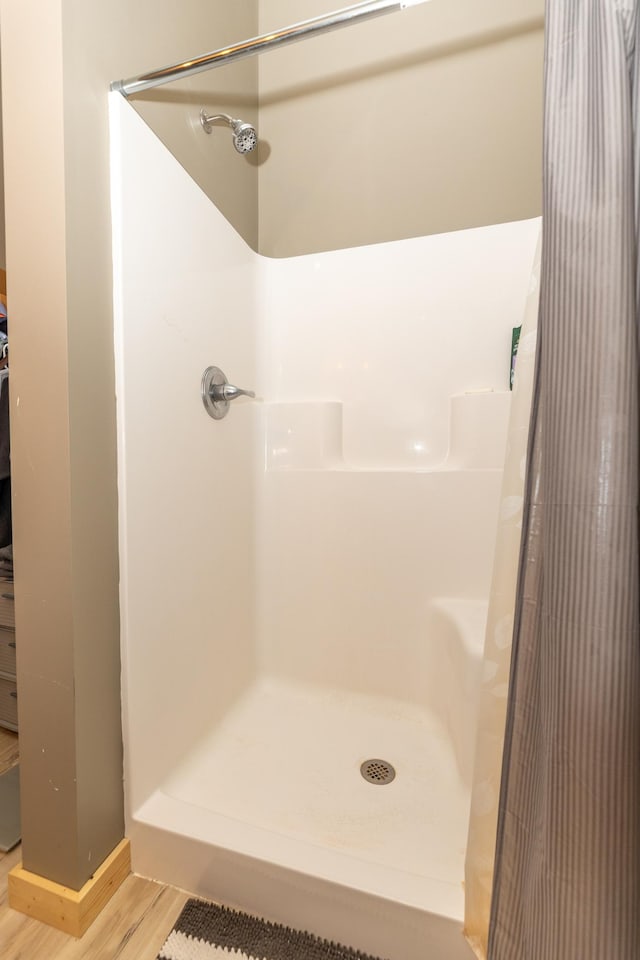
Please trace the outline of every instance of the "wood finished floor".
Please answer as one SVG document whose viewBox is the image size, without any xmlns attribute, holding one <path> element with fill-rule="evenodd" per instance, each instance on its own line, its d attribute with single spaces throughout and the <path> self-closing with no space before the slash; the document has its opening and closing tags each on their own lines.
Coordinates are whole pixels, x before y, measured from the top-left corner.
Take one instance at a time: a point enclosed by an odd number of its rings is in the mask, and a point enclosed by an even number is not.
<svg viewBox="0 0 640 960">
<path fill-rule="evenodd" d="M 130 875 L 82 939 L 78 940 L 29 918 L 10 909 L 7 902 L 7 874 L 22 859 L 20 846 L 5 854 L 0 851 L 0 960 L 154 960 L 188 897 L 184 892 Z M 0 773 L 18 763 L 18 735 L 0 728 Z"/>
<path fill-rule="evenodd" d="M 44 925 L 10 909 L 7 903 L 7 876 L 10 869 L 21 860 L 20 846 L 6 854 L 0 853 L 0 957 L 4 960 L 154 960 L 188 897 L 186 893 L 158 883 L 130 875 L 114 895 L 109 903 L 81 940 L 77 940 L 63 933 Z"/>
</svg>

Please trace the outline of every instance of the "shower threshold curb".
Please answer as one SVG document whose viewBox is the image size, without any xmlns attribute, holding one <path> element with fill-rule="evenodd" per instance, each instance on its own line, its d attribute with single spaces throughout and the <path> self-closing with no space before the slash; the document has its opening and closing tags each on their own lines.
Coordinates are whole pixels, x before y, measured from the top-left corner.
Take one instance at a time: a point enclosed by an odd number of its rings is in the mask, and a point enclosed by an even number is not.
<svg viewBox="0 0 640 960">
<path fill-rule="evenodd" d="M 158 791 L 148 800 L 127 826 L 133 849 L 133 872 L 181 888 L 193 895 L 279 923 L 310 932 L 319 937 L 333 940 L 390 960 L 442 960 L 471 960 L 472 954 L 462 934 L 462 916 L 452 917 L 373 891 L 365 879 L 371 876 L 373 864 L 350 857 L 363 880 L 357 888 L 347 877 L 338 882 L 320 874 L 327 852 L 311 845 L 301 845 L 285 837 L 273 834 L 263 838 L 262 848 L 256 852 L 256 835 L 270 833 L 256 829 L 250 837 L 251 853 L 233 846 L 234 834 L 247 826 L 183 803 Z M 306 848 L 307 870 L 299 862 L 294 866 L 275 861 L 272 850 L 293 847 Z M 450 886 L 426 879 L 419 899 L 437 908 L 438 887 Z M 164 826 L 179 816 L 180 828 L 172 832 Z M 436 902 L 427 895 L 427 888 L 436 894 Z M 216 841 L 212 827 L 217 819 Z M 189 836 L 183 831 L 188 821 Z"/>
</svg>

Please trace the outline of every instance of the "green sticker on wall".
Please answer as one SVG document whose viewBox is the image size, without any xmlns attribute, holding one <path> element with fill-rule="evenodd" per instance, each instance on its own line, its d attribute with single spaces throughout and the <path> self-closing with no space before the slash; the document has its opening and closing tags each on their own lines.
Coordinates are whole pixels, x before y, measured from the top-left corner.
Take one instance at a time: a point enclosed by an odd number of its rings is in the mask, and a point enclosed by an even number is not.
<svg viewBox="0 0 640 960">
<path fill-rule="evenodd" d="M 522 326 L 521 325 L 512 329 L 511 359 L 510 368 L 510 391 L 513 387 L 516 360 Z"/>
</svg>

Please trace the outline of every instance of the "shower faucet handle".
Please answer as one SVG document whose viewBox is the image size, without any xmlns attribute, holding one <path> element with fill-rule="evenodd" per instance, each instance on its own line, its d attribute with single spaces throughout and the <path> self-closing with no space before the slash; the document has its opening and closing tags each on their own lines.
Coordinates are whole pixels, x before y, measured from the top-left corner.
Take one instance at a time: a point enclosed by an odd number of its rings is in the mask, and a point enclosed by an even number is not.
<svg viewBox="0 0 640 960">
<path fill-rule="evenodd" d="M 230 401 L 240 396 L 246 396 L 255 399 L 255 392 L 250 390 L 246 390 L 233 385 L 228 382 L 222 385 L 218 385 L 214 384 L 211 389 L 211 395 L 215 401 L 225 400 Z"/>
<path fill-rule="evenodd" d="M 240 396 L 246 396 L 250 398 L 255 398 L 255 392 L 241 388 L 229 383 L 226 376 L 222 370 L 216 366 L 210 366 L 204 371 L 201 383 L 201 397 L 206 410 L 213 419 L 222 419 L 228 413 L 230 402 Z"/>
</svg>

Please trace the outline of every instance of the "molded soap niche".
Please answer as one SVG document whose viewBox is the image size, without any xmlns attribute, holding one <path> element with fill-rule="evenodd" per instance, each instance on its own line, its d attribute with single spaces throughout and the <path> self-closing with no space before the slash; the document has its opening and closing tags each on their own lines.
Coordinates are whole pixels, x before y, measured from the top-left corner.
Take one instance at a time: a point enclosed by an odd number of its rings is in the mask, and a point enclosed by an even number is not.
<svg viewBox="0 0 640 960">
<path fill-rule="evenodd" d="M 266 467 L 271 470 L 286 469 L 334 469 L 343 466 L 342 455 L 342 403 L 333 401 L 295 402 L 265 403 L 264 408 L 264 420 Z"/>
<path fill-rule="evenodd" d="M 451 397 L 450 406 L 448 468 L 503 469 L 504 464 L 511 397 L 510 391 L 470 391 L 465 393 Z"/>
<path fill-rule="evenodd" d="M 266 470 L 400 470 L 410 472 L 425 472 L 430 470 L 503 469 L 511 394 L 507 391 L 470 391 L 450 398 L 450 409 L 448 454 L 442 464 L 426 467 L 418 463 L 405 465 L 399 468 L 388 462 L 383 449 L 378 464 L 360 465 L 356 457 L 349 457 L 349 449 L 343 450 L 343 402 L 328 400 L 263 403 L 263 419 L 265 463 Z"/>
</svg>

